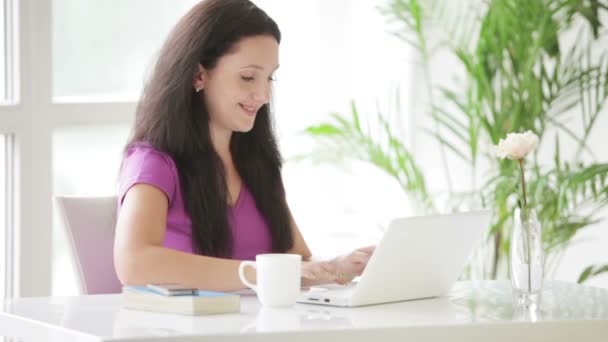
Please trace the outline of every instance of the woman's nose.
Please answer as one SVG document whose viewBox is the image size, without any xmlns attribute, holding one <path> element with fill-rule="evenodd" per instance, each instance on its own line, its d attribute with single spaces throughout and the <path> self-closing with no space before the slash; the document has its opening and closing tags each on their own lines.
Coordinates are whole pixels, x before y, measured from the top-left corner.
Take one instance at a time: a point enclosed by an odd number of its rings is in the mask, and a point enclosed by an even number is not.
<svg viewBox="0 0 608 342">
<path fill-rule="evenodd" d="M 255 101 L 264 103 L 265 104 L 269 102 L 271 89 L 270 84 L 263 84 L 256 88 L 256 89 L 252 94 Z"/>
</svg>

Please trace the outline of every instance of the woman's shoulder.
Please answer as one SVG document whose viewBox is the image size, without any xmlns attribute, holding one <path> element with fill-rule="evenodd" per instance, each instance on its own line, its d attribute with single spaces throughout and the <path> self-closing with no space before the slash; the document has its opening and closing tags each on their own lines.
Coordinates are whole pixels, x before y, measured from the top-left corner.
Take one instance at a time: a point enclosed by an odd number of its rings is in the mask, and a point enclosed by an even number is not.
<svg viewBox="0 0 608 342">
<path fill-rule="evenodd" d="M 177 167 L 172 157 L 168 154 L 163 152 L 146 142 L 134 142 L 127 147 L 123 162 L 123 172 L 134 173 L 158 174 L 162 176 L 166 176 L 171 175 L 172 177 L 177 179 Z"/>
<path fill-rule="evenodd" d="M 178 182 L 177 170 L 172 158 L 168 154 L 164 153 L 145 142 L 136 142 L 130 144 L 127 148 L 123 161 L 120 176 L 120 187 L 121 199 L 129 188 L 138 183 L 144 183 L 153 185 L 164 191 L 171 202 Z"/>
<path fill-rule="evenodd" d="M 153 146 L 149 143 L 144 141 L 137 141 L 130 143 L 127 147 L 127 154 L 140 153 L 150 153 L 150 152 L 163 155 L 167 155 L 161 151 Z"/>
<path fill-rule="evenodd" d="M 129 145 L 126 150 L 125 157 L 126 161 L 136 160 L 141 162 L 150 161 L 163 161 L 172 168 L 175 168 L 175 164 L 172 157 L 166 153 L 161 151 L 150 144 L 142 141 L 137 141 L 139 142 L 134 142 Z"/>
</svg>

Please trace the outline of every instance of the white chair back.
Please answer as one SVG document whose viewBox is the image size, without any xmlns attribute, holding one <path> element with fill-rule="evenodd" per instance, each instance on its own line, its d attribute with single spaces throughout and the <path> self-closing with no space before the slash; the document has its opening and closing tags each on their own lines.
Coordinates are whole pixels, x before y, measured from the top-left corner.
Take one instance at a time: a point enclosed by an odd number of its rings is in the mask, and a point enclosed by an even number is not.
<svg viewBox="0 0 608 342">
<path fill-rule="evenodd" d="M 86 294 L 93 294 L 120 293 L 122 286 L 115 272 L 113 255 L 114 237 L 116 221 L 117 197 L 82 197 L 56 196 L 55 198 L 59 213 L 68 238 L 68 243 L 76 269 L 82 292 Z"/>
</svg>

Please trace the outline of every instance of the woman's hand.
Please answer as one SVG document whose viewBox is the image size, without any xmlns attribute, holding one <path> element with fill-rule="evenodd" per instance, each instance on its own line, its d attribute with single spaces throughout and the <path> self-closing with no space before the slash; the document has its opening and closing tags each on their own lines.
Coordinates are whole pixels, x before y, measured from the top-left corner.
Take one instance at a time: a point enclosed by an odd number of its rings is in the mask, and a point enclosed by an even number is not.
<svg viewBox="0 0 608 342">
<path fill-rule="evenodd" d="M 334 264 L 330 261 L 308 261 L 302 263 L 301 273 L 302 279 L 302 286 L 305 287 L 317 285 L 335 283 L 337 279 L 336 269 Z"/>
<path fill-rule="evenodd" d="M 345 284 L 351 282 L 356 277 L 362 274 L 375 249 L 375 245 L 357 249 L 349 254 L 337 257 L 330 262 L 334 265 L 334 271 L 337 277 L 334 281 L 339 284 Z"/>
<path fill-rule="evenodd" d="M 302 263 L 302 286 L 309 286 L 332 283 L 345 284 L 350 282 L 357 276 L 361 275 L 366 266 L 369 259 L 373 253 L 375 246 L 368 246 L 370 247 L 360 248 L 346 255 L 339 256 L 329 261 L 314 261 Z"/>
</svg>

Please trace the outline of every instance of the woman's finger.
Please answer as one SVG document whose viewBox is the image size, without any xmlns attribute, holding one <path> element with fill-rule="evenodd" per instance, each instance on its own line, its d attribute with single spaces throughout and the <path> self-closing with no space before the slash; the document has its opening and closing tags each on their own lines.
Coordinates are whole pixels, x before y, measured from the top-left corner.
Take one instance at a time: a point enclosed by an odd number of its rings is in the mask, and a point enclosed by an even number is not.
<svg viewBox="0 0 608 342">
<path fill-rule="evenodd" d="M 356 251 L 352 253 L 347 257 L 348 262 L 358 264 L 367 264 L 367 263 L 371 257 L 371 254 L 370 254 L 363 252 Z"/>
<path fill-rule="evenodd" d="M 373 253 L 376 247 L 377 246 L 374 245 L 365 247 L 361 248 L 359 248 L 355 251 L 358 251 L 368 253 Z"/>
</svg>

